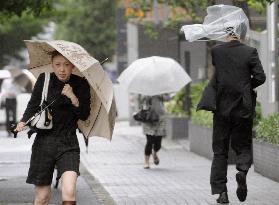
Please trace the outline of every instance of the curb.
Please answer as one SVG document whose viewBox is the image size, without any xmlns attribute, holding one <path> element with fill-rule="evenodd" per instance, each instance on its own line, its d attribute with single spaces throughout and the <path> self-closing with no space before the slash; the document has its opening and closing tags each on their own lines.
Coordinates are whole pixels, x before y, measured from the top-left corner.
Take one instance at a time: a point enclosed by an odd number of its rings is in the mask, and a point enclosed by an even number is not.
<svg viewBox="0 0 279 205">
<path fill-rule="evenodd" d="M 116 205 L 116 204 L 112 198 L 102 185 L 95 177 L 90 174 L 88 170 L 81 161 L 80 166 L 80 170 L 81 174 L 84 178 L 88 184 L 91 190 L 95 193 L 97 198 L 101 205 Z"/>
</svg>

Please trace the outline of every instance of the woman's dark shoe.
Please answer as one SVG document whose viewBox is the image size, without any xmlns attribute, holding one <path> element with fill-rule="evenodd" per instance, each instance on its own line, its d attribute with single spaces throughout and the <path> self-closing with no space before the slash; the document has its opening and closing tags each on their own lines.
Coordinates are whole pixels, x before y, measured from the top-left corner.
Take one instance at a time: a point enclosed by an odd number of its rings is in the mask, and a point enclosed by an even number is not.
<svg viewBox="0 0 279 205">
<path fill-rule="evenodd" d="M 246 174 L 244 172 L 240 171 L 236 174 L 236 179 L 238 186 L 236 192 L 238 199 L 242 202 L 244 202 L 246 200 L 247 194 L 247 189 L 246 178 Z"/>
<path fill-rule="evenodd" d="M 160 161 L 156 153 L 153 153 L 153 160 L 155 165 L 159 165 Z"/>
<path fill-rule="evenodd" d="M 218 202 L 216 203 L 224 204 L 229 203 L 227 192 L 222 192 L 219 196 L 219 197 L 216 201 Z"/>
</svg>

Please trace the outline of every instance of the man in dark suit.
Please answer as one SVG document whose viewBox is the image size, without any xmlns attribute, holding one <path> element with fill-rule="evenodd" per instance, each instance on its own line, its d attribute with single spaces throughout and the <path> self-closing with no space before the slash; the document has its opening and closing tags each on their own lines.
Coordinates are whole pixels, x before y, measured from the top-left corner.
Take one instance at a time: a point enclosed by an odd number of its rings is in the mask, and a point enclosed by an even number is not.
<svg viewBox="0 0 279 205">
<path fill-rule="evenodd" d="M 215 46 L 212 50 L 212 62 L 215 67 L 215 74 L 211 81 L 216 91 L 216 111 L 214 112 L 213 127 L 213 143 L 212 145 L 214 156 L 212 163 L 210 179 L 212 194 L 219 194 L 218 203 L 229 203 L 226 184 L 227 182 L 227 166 L 228 152 L 230 143 L 237 156 L 236 161 L 236 168 L 239 172 L 235 175 L 238 186 L 236 193 L 241 202 L 246 201 L 247 191 L 246 176 L 252 162 L 251 150 L 253 118 L 255 114 L 256 94 L 253 89 L 264 83 L 266 78 L 256 49 L 248 46 L 240 42 L 240 37 L 236 35 L 231 27 L 227 28 L 228 36 L 227 38 L 228 42 Z M 246 30 L 242 30 L 241 37 L 242 39 L 246 34 Z"/>
</svg>

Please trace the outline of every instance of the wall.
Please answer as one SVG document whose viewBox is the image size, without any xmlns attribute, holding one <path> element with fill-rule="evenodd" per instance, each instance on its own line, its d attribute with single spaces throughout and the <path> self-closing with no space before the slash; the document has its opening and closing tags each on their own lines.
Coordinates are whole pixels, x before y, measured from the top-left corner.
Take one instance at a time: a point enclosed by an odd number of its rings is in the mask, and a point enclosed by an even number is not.
<svg viewBox="0 0 279 205">
<path fill-rule="evenodd" d="M 117 34 L 116 33 L 117 40 L 116 53 L 118 74 L 120 74 L 127 66 L 127 30 L 126 21 L 124 16 L 125 10 L 125 8 L 118 8 L 116 12 L 116 16 Z"/>
<path fill-rule="evenodd" d="M 113 89 L 114 87 L 114 92 L 115 96 L 117 111 L 117 119 L 120 120 L 127 120 L 129 117 L 129 107 L 128 98 L 128 94 L 127 90 L 118 84 L 114 84 Z"/>
<path fill-rule="evenodd" d="M 257 48 L 262 65 L 264 70 L 267 77 L 266 81 L 264 84 L 257 88 L 258 97 L 257 99 L 261 104 L 262 113 L 265 117 L 266 116 L 277 111 L 278 111 L 278 102 L 271 102 L 271 90 L 272 78 L 268 68 L 268 50 L 267 45 L 268 47 L 267 36 L 267 32 L 265 31 L 262 32 L 250 31 L 250 45 L 256 48 Z"/>
<path fill-rule="evenodd" d="M 156 27 L 156 31 L 160 33 L 158 39 L 152 39 L 145 33 L 144 26 L 140 25 L 138 25 L 138 50 L 139 58 L 147 57 L 152 56 L 159 56 L 172 58 L 176 60 L 177 61 L 179 61 L 179 44 L 177 32 L 175 29 L 162 28 L 161 24 Z"/>
<path fill-rule="evenodd" d="M 206 78 L 207 56 L 207 42 L 203 41 L 199 41 L 193 42 L 182 41 L 180 44 L 180 62 L 186 71 L 191 77 L 192 78 L 192 82 L 196 82 Z M 189 59 L 185 58 L 185 54 L 187 56 L 188 51 L 189 53 Z M 189 60 L 189 62 L 185 61 Z M 189 68 L 186 67 L 190 66 L 189 67 Z"/>
</svg>

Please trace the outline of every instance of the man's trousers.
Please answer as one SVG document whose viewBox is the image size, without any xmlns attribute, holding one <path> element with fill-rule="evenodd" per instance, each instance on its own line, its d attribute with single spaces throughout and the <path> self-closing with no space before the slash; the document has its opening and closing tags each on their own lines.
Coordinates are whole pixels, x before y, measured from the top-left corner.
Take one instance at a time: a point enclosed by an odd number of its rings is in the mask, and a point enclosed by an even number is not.
<svg viewBox="0 0 279 205">
<path fill-rule="evenodd" d="M 228 153 L 230 145 L 230 143 L 232 148 L 236 153 L 236 169 L 239 171 L 249 172 L 248 171 L 252 163 L 252 155 L 251 151 L 252 143 L 252 131 L 253 121 L 250 119 L 231 119 L 223 117 L 217 114 L 214 114 L 213 125 L 213 141 L 212 146 L 214 155 L 212 163 L 211 170 L 210 182 L 211 186 L 212 194 L 219 194 L 227 190 L 226 184 L 227 180 Z"/>
</svg>

